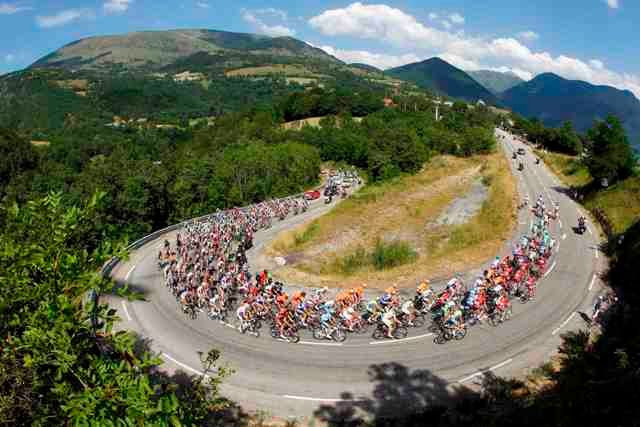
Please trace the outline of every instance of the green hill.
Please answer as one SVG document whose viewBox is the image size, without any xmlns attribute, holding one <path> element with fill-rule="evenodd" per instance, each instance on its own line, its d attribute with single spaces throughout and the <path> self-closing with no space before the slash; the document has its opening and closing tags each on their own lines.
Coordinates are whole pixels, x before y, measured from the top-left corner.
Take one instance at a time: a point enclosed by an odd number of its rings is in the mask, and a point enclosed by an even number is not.
<svg viewBox="0 0 640 427">
<path fill-rule="evenodd" d="M 401 79 L 412 82 L 423 88 L 454 98 L 461 99 L 470 102 L 475 102 L 482 99 L 486 103 L 495 105 L 499 102 L 495 96 L 466 73 L 439 58 L 432 58 L 421 62 L 409 64 L 385 71 L 385 74 Z"/>
<path fill-rule="evenodd" d="M 475 71 L 466 71 L 470 76 L 484 87 L 494 94 L 497 95 L 524 82 L 522 79 L 515 74 L 510 72 L 501 72 L 489 70 L 479 70 Z"/>
<path fill-rule="evenodd" d="M 352 63 L 348 65 L 350 66 L 349 67 L 360 69 L 368 72 L 375 73 L 382 73 L 382 70 L 376 67 L 367 64 L 361 63 Z"/>
<path fill-rule="evenodd" d="M 613 114 L 621 120 L 635 147 L 640 149 L 640 102 L 630 91 L 622 90 L 607 86 L 596 86 L 583 81 L 568 80 L 551 73 L 545 73 L 538 76 L 532 80 L 521 84 L 505 92 L 501 96 L 502 102 L 516 112 L 526 117 L 540 119 L 545 125 L 555 127 L 559 126 L 565 121 L 571 121 L 578 132 L 584 132 L 592 126 L 594 121 L 603 119 L 609 114 Z"/>
<path fill-rule="evenodd" d="M 91 37 L 72 42 L 35 62 L 30 68 L 41 68 L 52 67 L 70 70 L 111 70 L 115 67 L 125 69 L 161 70 L 180 62 L 182 66 L 189 65 L 185 59 L 194 58 L 200 65 L 208 60 L 209 64 L 231 65 L 241 57 L 277 57 L 281 59 L 298 59 L 322 61 L 335 64 L 342 63 L 322 50 L 290 37 L 271 37 L 260 35 L 199 29 L 185 30 L 137 32 L 121 35 Z"/>
</svg>

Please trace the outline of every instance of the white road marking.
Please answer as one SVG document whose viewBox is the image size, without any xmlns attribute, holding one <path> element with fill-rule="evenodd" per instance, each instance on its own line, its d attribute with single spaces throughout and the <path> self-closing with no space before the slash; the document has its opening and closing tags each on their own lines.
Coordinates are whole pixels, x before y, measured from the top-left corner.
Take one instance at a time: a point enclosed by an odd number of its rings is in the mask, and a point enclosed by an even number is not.
<svg viewBox="0 0 640 427">
<path fill-rule="evenodd" d="M 595 283 L 596 279 L 596 274 L 594 274 L 589 286 L 588 290 L 591 291 Z"/>
<path fill-rule="evenodd" d="M 552 335 L 556 335 L 560 330 L 561 329 L 576 315 L 576 312 L 573 312 L 560 326 L 553 331 L 552 330 Z"/>
<path fill-rule="evenodd" d="M 558 220 L 560 228 L 563 228 L 563 224 L 561 219 L 559 219 L 559 222 Z"/>
<path fill-rule="evenodd" d="M 567 235 L 565 232 L 562 236 L 562 240 L 565 240 L 567 236 Z"/>
<path fill-rule="evenodd" d="M 301 344 L 312 345 L 331 346 L 341 346 L 343 345 L 342 343 L 338 343 L 320 342 L 315 342 L 303 341 L 298 342 Z"/>
<path fill-rule="evenodd" d="M 520 221 L 519 224 L 520 225 L 526 225 L 526 222 L 524 222 Z"/>
<path fill-rule="evenodd" d="M 162 356 L 183 368 L 189 371 L 198 375 L 203 375 L 206 377 L 209 377 L 203 373 L 175 359 L 166 353 L 162 353 Z"/>
<path fill-rule="evenodd" d="M 554 261 L 554 262 L 550 268 L 544 275 L 544 277 L 545 277 L 552 272 L 556 265 L 556 261 Z"/>
<path fill-rule="evenodd" d="M 559 253 L 560 249 L 560 243 L 562 242 L 558 242 L 557 246 L 556 247 L 556 253 Z"/>
<path fill-rule="evenodd" d="M 597 247 L 595 249 L 595 258 L 598 259 L 599 257 L 599 251 Z"/>
<path fill-rule="evenodd" d="M 132 319 L 128 311 L 125 301 L 121 301 L 122 306 L 125 314 L 128 320 L 129 321 L 133 320 Z"/>
<path fill-rule="evenodd" d="M 229 323 L 223 321 L 219 322 L 226 326 L 230 328 L 235 329 L 235 326 Z"/>
<path fill-rule="evenodd" d="M 432 333 L 427 333 L 429 334 L 418 335 L 420 336 L 411 337 L 400 339 L 393 340 L 377 341 L 371 342 L 368 344 L 372 345 L 387 344 L 402 342 L 405 341 L 414 340 L 431 336 L 435 335 Z"/>
<path fill-rule="evenodd" d="M 588 226 L 587 229 L 590 235 L 594 235 L 593 234 L 590 228 Z"/>
<path fill-rule="evenodd" d="M 337 398 L 339 399 L 333 398 L 319 398 L 309 397 L 290 395 L 282 395 L 282 397 L 290 399 L 310 401 L 323 402 L 358 402 L 364 400 L 362 399 L 347 399 Z"/>
<path fill-rule="evenodd" d="M 136 267 L 135 264 L 128 272 L 125 277 L 125 282 L 127 282 L 128 281 L 130 276 Z"/>
<path fill-rule="evenodd" d="M 514 360 L 510 358 L 496 365 L 485 370 L 479 371 L 462 379 L 458 381 L 458 383 L 462 383 L 481 375 L 485 374 L 487 372 L 495 370 L 512 362 Z"/>
</svg>

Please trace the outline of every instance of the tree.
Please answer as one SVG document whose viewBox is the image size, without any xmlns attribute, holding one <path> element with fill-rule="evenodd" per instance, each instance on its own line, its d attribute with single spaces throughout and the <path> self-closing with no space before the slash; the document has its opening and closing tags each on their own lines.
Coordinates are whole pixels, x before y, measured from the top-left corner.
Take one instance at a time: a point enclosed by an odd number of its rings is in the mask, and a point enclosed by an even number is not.
<svg viewBox="0 0 640 427">
<path fill-rule="evenodd" d="M 610 115 L 603 121 L 597 122 L 592 129 L 589 130 L 587 135 L 589 152 L 585 162 L 593 178 L 598 181 L 606 179 L 610 184 L 618 180 L 624 179 L 632 174 L 635 161 L 633 152 L 621 123 L 616 117 Z"/>
<path fill-rule="evenodd" d="M 156 355 L 135 349 L 136 338 L 128 332 L 113 332 L 113 326 L 117 320 L 116 311 L 91 299 L 85 304 L 85 297 L 91 291 L 99 293 L 111 290 L 112 283 L 96 272 L 118 245 L 106 241 L 93 250 L 86 250 L 84 238 L 91 233 L 94 214 L 105 194 L 98 194 L 82 207 L 65 207 L 59 194 L 53 194 L 22 206 L 4 206 L 0 212 L 0 343 L 0 425 L 199 425 L 220 413 L 227 403 L 218 393 L 219 382 L 228 374 L 224 367 L 216 369 L 220 353 L 213 351 L 202 357 L 203 366 L 210 379 L 199 376 L 190 378 L 188 387 L 182 390 L 167 377 L 156 372 L 162 362 Z"/>
</svg>

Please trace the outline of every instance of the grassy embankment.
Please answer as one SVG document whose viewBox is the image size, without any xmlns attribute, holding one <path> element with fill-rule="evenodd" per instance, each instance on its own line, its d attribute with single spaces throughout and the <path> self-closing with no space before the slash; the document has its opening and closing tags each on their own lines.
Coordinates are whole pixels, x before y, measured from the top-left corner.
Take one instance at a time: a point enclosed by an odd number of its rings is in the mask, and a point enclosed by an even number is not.
<svg viewBox="0 0 640 427">
<path fill-rule="evenodd" d="M 400 178 L 384 184 L 367 186 L 324 216 L 282 235 L 272 243 L 268 250 L 271 255 L 287 256 L 290 261 L 288 266 L 276 272 L 278 276 L 288 281 L 320 286 L 346 286 L 364 281 L 373 287 L 381 287 L 393 282 L 403 286 L 412 286 L 422 278 L 449 274 L 468 267 L 469 263 L 480 263 L 498 251 L 512 230 L 515 220 L 514 204 L 516 188 L 504 157 L 500 154 L 463 159 L 443 156 L 435 158 L 418 174 Z M 436 225 L 436 219 L 457 198 L 465 195 L 473 183 L 481 178 L 488 187 L 488 197 L 478 213 L 463 225 Z"/>
<path fill-rule="evenodd" d="M 634 176 L 615 184 L 606 189 L 587 192 L 583 202 L 586 208 L 593 212 L 598 208 L 603 210 L 611 222 L 614 232 L 621 233 L 628 229 L 640 216 L 640 176 Z M 592 179 L 586 167 L 582 165 L 577 157 L 554 153 L 548 153 L 536 152 L 540 157 L 559 178 L 566 185 L 578 187 L 585 187 L 592 183 Z"/>
</svg>

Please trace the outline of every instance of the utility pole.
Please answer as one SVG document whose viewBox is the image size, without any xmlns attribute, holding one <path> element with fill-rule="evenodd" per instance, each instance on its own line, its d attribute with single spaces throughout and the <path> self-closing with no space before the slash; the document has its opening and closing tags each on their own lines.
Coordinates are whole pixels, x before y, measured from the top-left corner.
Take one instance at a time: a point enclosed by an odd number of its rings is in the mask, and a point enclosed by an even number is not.
<svg viewBox="0 0 640 427">
<path fill-rule="evenodd" d="M 439 97 L 436 101 L 435 122 L 439 121 L 439 107 L 440 101 Z"/>
</svg>

